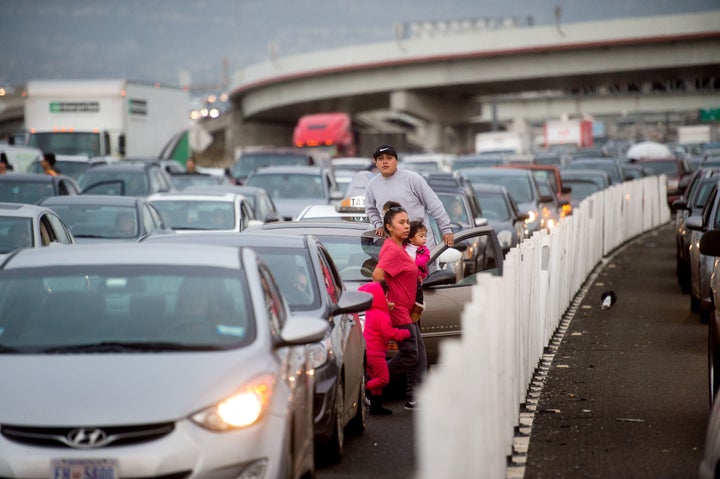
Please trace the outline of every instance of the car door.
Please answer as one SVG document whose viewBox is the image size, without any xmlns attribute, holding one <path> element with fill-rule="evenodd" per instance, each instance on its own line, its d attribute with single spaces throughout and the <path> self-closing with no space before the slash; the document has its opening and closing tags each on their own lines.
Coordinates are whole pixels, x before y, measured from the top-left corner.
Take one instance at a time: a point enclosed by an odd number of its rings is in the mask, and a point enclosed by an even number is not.
<svg viewBox="0 0 720 479">
<path fill-rule="evenodd" d="M 420 320 L 421 333 L 425 343 L 429 364 L 434 364 L 438 361 L 439 343 L 446 338 L 459 338 L 461 334 L 461 319 L 465 304 L 471 300 L 472 287 L 476 284 L 476 275 L 481 273 L 502 275 L 503 265 L 502 250 L 494 230 L 489 225 L 466 230 L 455 234 L 455 244 L 460 245 L 469 243 L 486 244 L 488 251 L 484 254 L 489 254 L 490 249 L 495 257 L 495 265 L 488 264 L 482 270 L 467 276 L 459 273 L 456 264 L 440 264 L 441 255 L 450 248 L 442 244 L 434 246 L 431 252 L 430 263 L 433 269 L 424 282 L 423 291 L 426 308 Z"/>
<path fill-rule="evenodd" d="M 346 409 L 350 409 L 359 393 L 358 389 L 361 384 L 364 373 L 364 340 L 362 334 L 358 313 L 341 313 L 333 316 L 333 342 L 341 345 L 343 367 L 345 371 L 345 401 Z M 337 305 L 346 289 L 330 255 L 322 245 L 318 245 L 318 257 L 323 276 L 325 277 L 326 287 L 332 302 Z"/>
</svg>

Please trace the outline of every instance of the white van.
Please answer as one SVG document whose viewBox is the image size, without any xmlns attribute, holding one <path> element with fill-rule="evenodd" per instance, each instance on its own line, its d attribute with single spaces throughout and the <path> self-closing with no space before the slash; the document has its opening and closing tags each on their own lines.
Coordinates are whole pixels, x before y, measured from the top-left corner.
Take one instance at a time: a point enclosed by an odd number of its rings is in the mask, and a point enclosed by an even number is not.
<svg viewBox="0 0 720 479">
<path fill-rule="evenodd" d="M 12 168 L 12 171 L 18 173 L 23 173 L 27 172 L 28 168 L 33 162 L 42 160 L 43 154 L 41 150 L 33 147 L 4 144 L 0 144 L 0 153 L 6 156 L 9 164 Z"/>
</svg>

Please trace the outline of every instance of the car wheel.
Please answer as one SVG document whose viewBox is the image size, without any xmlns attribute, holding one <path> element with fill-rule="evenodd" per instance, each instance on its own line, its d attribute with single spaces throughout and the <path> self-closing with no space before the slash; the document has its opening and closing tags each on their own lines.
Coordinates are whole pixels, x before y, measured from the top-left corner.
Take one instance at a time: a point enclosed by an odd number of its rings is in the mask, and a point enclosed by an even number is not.
<svg viewBox="0 0 720 479">
<path fill-rule="evenodd" d="M 716 396 L 718 389 L 720 386 L 720 364 L 717 363 L 720 361 L 720 351 L 718 351 L 718 346 L 716 338 L 717 334 L 714 318 L 711 318 L 710 325 L 708 329 L 708 373 L 709 385 L 710 405 L 712 405 Z"/>
<path fill-rule="evenodd" d="M 322 458 L 329 463 L 338 463 L 342 458 L 344 450 L 344 426 L 343 422 L 344 414 L 344 386 L 341 378 L 336 387 L 336 391 L 333 427 L 333 432 L 328 442 L 322 445 L 321 450 Z"/>
<path fill-rule="evenodd" d="M 355 416 L 351 420 L 348 425 L 348 433 L 355 435 L 361 435 L 366 429 L 368 410 L 368 400 L 365 394 L 365 377 L 363 373 L 357 401 L 357 407 Z"/>
<path fill-rule="evenodd" d="M 700 299 L 695 297 L 694 297 L 691 292 L 690 303 L 690 308 L 691 312 L 696 313 L 700 312 Z"/>
</svg>

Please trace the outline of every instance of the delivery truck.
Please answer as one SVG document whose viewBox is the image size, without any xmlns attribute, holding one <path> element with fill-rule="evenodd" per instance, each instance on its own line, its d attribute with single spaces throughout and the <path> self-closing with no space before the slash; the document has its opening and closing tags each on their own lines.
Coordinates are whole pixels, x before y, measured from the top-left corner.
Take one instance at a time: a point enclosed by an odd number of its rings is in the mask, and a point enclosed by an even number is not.
<svg viewBox="0 0 720 479">
<path fill-rule="evenodd" d="M 581 148 L 593 146 L 593 122 L 589 120 L 575 120 L 570 119 L 566 120 L 550 120 L 546 121 L 544 129 L 544 142 L 546 148 L 559 145 L 573 145 L 578 148 Z"/>
<path fill-rule="evenodd" d="M 172 137 L 189 126 L 189 93 L 181 88 L 147 84 L 121 79 L 111 80 L 33 80 L 28 82 L 24 116 L 28 137 L 28 145 L 58 155 L 133 157 L 157 157 Z"/>
</svg>

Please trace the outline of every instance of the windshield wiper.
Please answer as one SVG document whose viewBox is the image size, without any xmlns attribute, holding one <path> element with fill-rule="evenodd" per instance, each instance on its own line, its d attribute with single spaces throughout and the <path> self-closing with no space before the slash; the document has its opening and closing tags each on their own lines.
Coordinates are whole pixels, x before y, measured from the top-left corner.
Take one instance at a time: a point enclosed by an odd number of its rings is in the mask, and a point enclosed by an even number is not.
<svg viewBox="0 0 720 479">
<path fill-rule="evenodd" d="M 98 342 L 100 343 L 79 344 L 46 348 L 38 352 L 50 354 L 59 353 L 104 353 L 127 352 L 152 352 L 175 351 L 214 351 L 226 349 L 228 347 L 208 344 L 188 344 L 169 342 Z"/>
<path fill-rule="evenodd" d="M 11 347 L 2 345 L 0 343 L 0 354 L 7 353 L 15 353 L 20 352 L 20 350 L 16 348 Z"/>
</svg>

